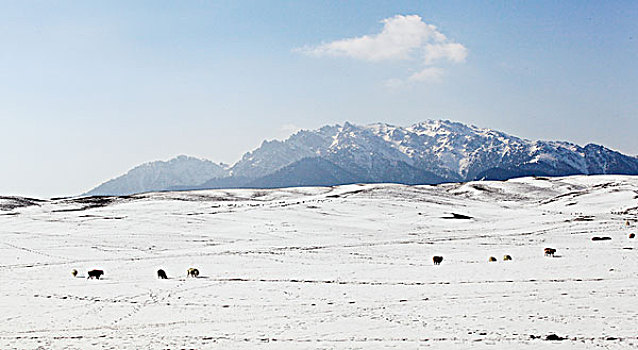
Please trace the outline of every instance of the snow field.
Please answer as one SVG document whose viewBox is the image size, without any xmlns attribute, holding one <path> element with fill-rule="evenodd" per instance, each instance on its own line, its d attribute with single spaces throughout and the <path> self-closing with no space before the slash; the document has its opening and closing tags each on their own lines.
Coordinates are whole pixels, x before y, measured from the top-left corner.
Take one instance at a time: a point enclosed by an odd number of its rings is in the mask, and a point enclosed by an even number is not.
<svg viewBox="0 0 638 350">
<path fill-rule="evenodd" d="M 406 186 L 385 184 L 270 190 L 221 190 L 146 194 L 113 200 L 89 207 L 83 199 L 56 200 L 0 212 L 0 348 L 108 349 L 137 348 L 403 348 L 558 348 L 635 348 L 638 344 L 638 258 L 635 241 L 627 238 L 638 222 L 638 178 L 629 176 L 575 177 L 546 179 L 525 178 L 501 182 L 481 182 L 432 186 Z M 86 280 L 86 271 L 97 267 L 106 271 L 102 280 Z M 198 267 L 201 278 L 185 278 L 188 267 Z M 542 256 L 545 246 L 558 249 L 555 258 Z M 157 280 L 156 269 L 165 269 L 170 279 Z M 561 342 L 544 340 L 550 333 L 567 338 Z M 432 265 L 433 254 L 445 257 L 441 266 Z M 591 236 L 610 236 L 611 241 L 591 242 Z M 472 219 L 450 219 L 452 213 L 467 215 Z M 74 267 L 80 272 L 76 279 L 69 274 Z M 504 254 L 510 254 L 514 261 L 503 261 Z M 489 256 L 495 256 L 499 261 L 488 264 Z"/>
</svg>

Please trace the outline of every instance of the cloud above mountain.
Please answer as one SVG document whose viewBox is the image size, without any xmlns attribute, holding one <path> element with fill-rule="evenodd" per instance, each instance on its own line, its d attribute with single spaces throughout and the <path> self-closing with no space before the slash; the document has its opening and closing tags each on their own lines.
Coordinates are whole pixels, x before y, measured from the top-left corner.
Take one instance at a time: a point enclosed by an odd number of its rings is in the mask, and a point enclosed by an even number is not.
<svg viewBox="0 0 638 350">
<path fill-rule="evenodd" d="M 440 81 L 444 71 L 443 65 L 465 62 L 469 50 L 465 46 L 450 39 L 445 35 L 434 25 L 426 23 L 419 15 L 398 15 L 382 20 L 383 28 L 381 33 L 337 40 L 313 46 L 307 46 L 293 50 L 310 56 L 321 57 L 348 57 L 353 59 L 371 62 L 394 61 L 413 61 L 418 71 L 409 77 L 407 81 Z"/>
</svg>

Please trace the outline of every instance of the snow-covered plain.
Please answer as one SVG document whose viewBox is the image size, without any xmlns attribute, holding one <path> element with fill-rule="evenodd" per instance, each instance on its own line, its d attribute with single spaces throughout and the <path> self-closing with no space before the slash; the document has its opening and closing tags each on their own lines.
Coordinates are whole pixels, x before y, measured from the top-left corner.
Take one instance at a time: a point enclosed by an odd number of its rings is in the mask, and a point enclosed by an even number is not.
<svg viewBox="0 0 638 350">
<path fill-rule="evenodd" d="M 385 184 L 351 185 L 328 188 L 295 188 L 272 190 L 218 190 L 144 194 L 127 197 L 98 199 L 84 198 L 37 201 L 0 198 L 0 349 L 201 348 L 433 348 L 629 348 L 638 348 L 638 253 L 635 239 L 628 239 L 638 220 L 638 176 L 577 176 L 564 178 L 526 178 L 507 181 L 415 186 Z M 86 280 L 86 271 L 98 267 L 106 272 L 102 280 Z M 199 268 L 200 278 L 185 278 L 187 267 Z M 558 249 L 554 258 L 543 255 L 545 246 Z M 162 267 L 170 279 L 158 280 L 155 273 Z M 445 256 L 441 266 L 432 265 L 433 255 Z M 551 333 L 567 339 L 560 341 L 545 340 Z M 593 236 L 610 236 L 609 241 L 591 241 Z M 453 213 L 473 217 L 469 219 L 451 218 Z M 513 261 L 502 261 L 505 254 L 512 255 Z M 80 272 L 77 277 L 70 276 L 73 268 Z M 487 263 L 491 255 L 499 261 Z"/>
</svg>

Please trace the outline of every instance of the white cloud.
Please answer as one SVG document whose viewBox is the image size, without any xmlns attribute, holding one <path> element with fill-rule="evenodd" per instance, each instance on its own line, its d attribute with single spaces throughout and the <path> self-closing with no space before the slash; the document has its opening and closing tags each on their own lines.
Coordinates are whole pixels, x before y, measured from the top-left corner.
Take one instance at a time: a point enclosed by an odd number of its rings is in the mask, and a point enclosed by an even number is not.
<svg viewBox="0 0 638 350">
<path fill-rule="evenodd" d="M 407 79 L 411 81 L 439 81 L 443 75 L 443 69 L 433 65 L 440 65 L 448 63 L 459 63 L 464 62 L 468 54 L 467 48 L 461 44 L 450 40 L 433 25 L 424 22 L 419 15 L 397 15 L 381 21 L 383 28 L 380 33 L 376 34 L 338 40 L 314 46 L 308 46 L 293 50 L 309 55 L 319 57 L 349 57 L 354 59 L 373 62 L 388 61 L 414 61 L 418 64 L 427 66 Z M 397 80 L 392 78 L 393 83 L 390 85 L 396 86 Z"/>
<path fill-rule="evenodd" d="M 408 80 L 412 82 L 440 82 L 444 74 L 444 69 L 437 67 L 427 67 L 422 70 L 418 72 L 411 75 Z"/>
<path fill-rule="evenodd" d="M 464 62 L 467 56 L 468 52 L 467 48 L 462 45 L 458 43 L 446 43 L 442 44 L 427 44 L 425 47 L 425 51 L 424 56 L 425 64 L 433 64 L 439 61 L 444 60 L 450 61 L 455 63 L 459 63 Z"/>
<path fill-rule="evenodd" d="M 318 56 L 343 56 L 372 61 L 409 59 L 414 51 L 430 41 L 440 42 L 445 40 L 445 36 L 438 32 L 435 26 L 424 23 L 419 16 L 415 15 L 406 16 L 398 15 L 394 17 L 385 19 L 381 21 L 384 25 L 383 30 L 378 34 L 338 40 L 313 47 L 307 47 L 299 50 L 307 54 Z"/>
</svg>

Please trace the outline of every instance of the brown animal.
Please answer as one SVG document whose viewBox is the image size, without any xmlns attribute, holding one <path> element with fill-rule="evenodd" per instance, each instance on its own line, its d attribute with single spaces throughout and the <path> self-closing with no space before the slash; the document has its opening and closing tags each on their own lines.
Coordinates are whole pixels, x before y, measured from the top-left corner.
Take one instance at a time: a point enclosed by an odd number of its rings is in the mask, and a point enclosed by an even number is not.
<svg viewBox="0 0 638 350">
<path fill-rule="evenodd" d="M 496 262 L 497 260 L 495 257 L 491 256 L 490 258 L 489 256 L 488 262 Z"/>
<path fill-rule="evenodd" d="M 94 278 L 99 280 L 100 278 L 104 273 L 104 271 L 103 270 L 99 270 L 95 269 L 87 272 L 88 276 L 87 279 L 92 279 Z"/>
<path fill-rule="evenodd" d="M 165 271 L 163 269 L 159 269 L 157 272 L 157 275 L 159 279 L 166 279 L 168 278 Z"/>
<path fill-rule="evenodd" d="M 76 269 L 73 269 L 71 272 L 72 276 L 75 277 L 77 276 L 78 272 Z"/>
<path fill-rule="evenodd" d="M 443 260 L 443 257 L 441 256 L 433 256 L 433 261 L 434 265 L 440 265 Z"/>
<path fill-rule="evenodd" d="M 199 276 L 199 270 L 195 268 L 189 268 L 187 271 L 187 277 L 191 277 L 196 278 Z"/>
<path fill-rule="evenodd" d="M 544 254 L 547 256 L 551 256 L 553 257 L 556 251 L 556 249 L 552 248 L 545 248 L 544 250 Z"/>
<path fill-rule="evenodd" d="M 503 260 L 506 261 L 511 261 L 512 259 L 513 258 L 509 255 L 504 255 Z"/>
</svg>

